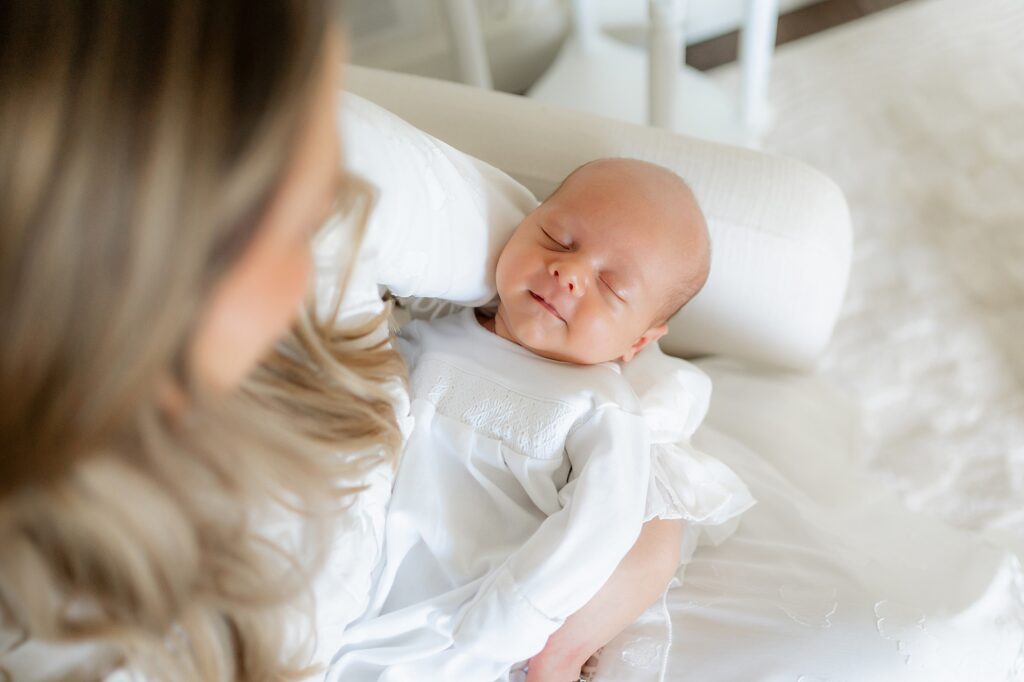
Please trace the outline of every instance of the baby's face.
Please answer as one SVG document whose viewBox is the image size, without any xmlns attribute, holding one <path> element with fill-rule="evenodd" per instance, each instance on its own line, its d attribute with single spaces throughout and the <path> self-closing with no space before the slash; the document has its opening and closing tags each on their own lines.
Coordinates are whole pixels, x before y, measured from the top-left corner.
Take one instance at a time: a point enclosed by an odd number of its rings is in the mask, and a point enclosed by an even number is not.
<svg viewBox="0 0 1024 682">
<path fill-rule="evenodd" d="M 609 160 L 593 163 L 571 175 L 558 192 L 532 212 L 520 224 L 499 258 L 496 276 L 500 303 L 495 324 L 498 333 L 547 358 L 584 364 L 620 359 L 628 361 L 645 345 L 661 336 L 667 329 L 659 318 L 671 287 L 677 287 L 682 270 L 679 221 L 691 208 L 692 198 L 679 198 L 677 189 L 658 173 L 624 160 Z"/>
</svg>

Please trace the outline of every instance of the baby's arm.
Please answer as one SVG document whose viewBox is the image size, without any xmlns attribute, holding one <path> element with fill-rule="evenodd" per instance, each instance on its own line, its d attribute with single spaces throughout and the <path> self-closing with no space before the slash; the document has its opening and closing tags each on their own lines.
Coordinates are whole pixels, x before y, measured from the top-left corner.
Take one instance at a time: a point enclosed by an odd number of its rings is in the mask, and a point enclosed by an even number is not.
<svg viewBox="0 0 1024 682">
<path fill-rule="evenodd" d="M 683 521 L 654 519 L 645 524 L 639 538 L 597 594 L 550 636 L 543 650 L 530 660 L 527 682 L 559 682 L 577 678 L 583 665 L 590 656 L 636 619 L 665 589 L 678 567 Z"/>
</svg>

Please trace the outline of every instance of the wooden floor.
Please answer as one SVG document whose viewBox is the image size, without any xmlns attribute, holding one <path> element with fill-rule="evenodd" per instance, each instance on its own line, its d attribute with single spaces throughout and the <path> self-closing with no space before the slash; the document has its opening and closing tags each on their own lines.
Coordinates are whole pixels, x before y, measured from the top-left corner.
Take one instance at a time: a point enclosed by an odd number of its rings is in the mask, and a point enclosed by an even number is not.
<svg viewBox="0 0 1024 682">
<path fill-rule="evenodd" d="M 908 0 L 823 0 L 779 16 L 776 45 L 780 45 L 897 5 Z M 705 70 L 737 60 L 738 32 L 733 32 L 712 39 L 686 46 L 686 63 L 699 70 Z"/>
</svg>

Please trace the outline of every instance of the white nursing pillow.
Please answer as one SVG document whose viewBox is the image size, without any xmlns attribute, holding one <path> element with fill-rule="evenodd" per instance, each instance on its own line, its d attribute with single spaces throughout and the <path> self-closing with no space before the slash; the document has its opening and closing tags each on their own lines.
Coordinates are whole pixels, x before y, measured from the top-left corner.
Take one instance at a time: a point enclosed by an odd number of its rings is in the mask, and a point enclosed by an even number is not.
<svg viewBox="0 0 1024 682">
<path fill-rule="evenodd" d="M 491 247 L 496 249 L 534 202 L 523 192 L 523 184 L 538 197 L 544 197 L 575 167 L 596 157 L 621 156 L 645 159 L 673 169 L 691 185 L 708 220 L 713 242 L 712 271 L 705 289 L 670 322 L 670 332 L 660 343 L 665 352 L 680 356 L 725 355 L 786 367 L 809 368 L 826 346 L 837 317 L 848 277 L 851 252 L 849 215 L 843 194 L 831 180 L 801 162 L 551 107 L 526 99 L 423 78 L 350 66 L 348 73 L 348 91 L 365 97 L 406 120 L 350 95 L 345 103 L 350 164 L 381 188 L 379 220 L 398 215 L 415 222 L 415 234 L 442 240 L 453 220 L 479 220 Z M 467 295 L 463 302 L 479 302 L 480 294 L 493 290 L 489 261 L 460 272 Z M 397 289 L 414 284 L 397 271 L 392 273 Z"/>
</svg>

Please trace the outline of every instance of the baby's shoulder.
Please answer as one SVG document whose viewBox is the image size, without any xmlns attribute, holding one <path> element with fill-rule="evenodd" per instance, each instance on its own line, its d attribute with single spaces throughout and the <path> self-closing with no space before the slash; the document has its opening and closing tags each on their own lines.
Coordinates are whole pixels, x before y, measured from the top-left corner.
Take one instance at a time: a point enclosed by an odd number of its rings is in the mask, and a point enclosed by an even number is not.
<svg viewBox="0 0 1024 682">
<path fill-rule="evenodd" d="M 617 363 L 603 363 L 599 365 L 576 366 L 579 376 L 577 390 L 586 395 L 592 411 L 607 409 L 618 409 L 625 412 L 636 414 L 641 414 L 641 405 L 636 393 Z"/>
</svg>

